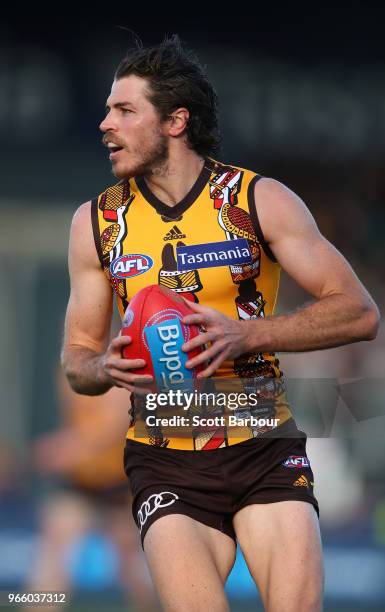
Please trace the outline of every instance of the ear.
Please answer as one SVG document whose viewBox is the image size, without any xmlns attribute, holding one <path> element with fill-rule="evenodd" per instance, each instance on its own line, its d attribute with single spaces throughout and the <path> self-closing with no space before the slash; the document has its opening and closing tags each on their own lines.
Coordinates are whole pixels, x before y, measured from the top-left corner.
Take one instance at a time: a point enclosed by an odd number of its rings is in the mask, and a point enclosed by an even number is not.
<svg viewBox="0 0 385 612">
<path fill-rule="evenodd" d="M 177 109 L 170 115 L 169 120 L 169 125 L 168 132 L 170 136 L 176 137 L 181 135 L 186 129 L 189 118 L 189 111 L 185 108 L 182 107 Z"/>
</svg>

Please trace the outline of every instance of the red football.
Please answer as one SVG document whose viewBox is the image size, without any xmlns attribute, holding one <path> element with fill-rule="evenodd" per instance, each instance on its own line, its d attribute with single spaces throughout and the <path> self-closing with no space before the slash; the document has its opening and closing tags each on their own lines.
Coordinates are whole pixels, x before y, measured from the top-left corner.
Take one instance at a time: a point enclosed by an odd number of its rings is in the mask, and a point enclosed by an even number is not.
<svg viewBox="0 0 385 612">
<path fill-rule="evenodd" d="M 202 370 L 204 366 L 198 366 L 193 369 L 187 369 L 185 365 L 186 361 L 200 353 L 202 348 L 186 353 L 181 349 L 183 344 L 200 333 L 200 328 L 196 325 L 186 325 L 181 322 L 184 316 L 193 312 L 176 293 L 164 287 L 157 285 L 151 285 L 140 290 L 131 300 L 126 310 L 122 326 L 122 334 L 132 336 L 132 343 L 123 349 L 123 357 L 129 359 L 145 359 L 146 367 L 134 370 L 139 374 L 150 374 L 163 387 L 168 388 L 172 385 L 182 385 L 186 379 L 196 378 L 198 372 Z"/>
</svg>

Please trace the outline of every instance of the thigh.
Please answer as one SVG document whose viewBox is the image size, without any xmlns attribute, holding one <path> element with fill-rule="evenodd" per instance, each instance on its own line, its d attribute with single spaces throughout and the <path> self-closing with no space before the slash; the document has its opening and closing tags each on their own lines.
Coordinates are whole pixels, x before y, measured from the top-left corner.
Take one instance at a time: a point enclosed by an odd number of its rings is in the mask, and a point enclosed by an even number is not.
<svg viewBox="0 0 385 612">
<path fill-rule="evenodd" d="M 323 569 L 321 543 L 318 519 L 312 504 L 302 501 L 290 500 L 280 502 L 261 504 L 252 504 L 241 509 L 234 517 L 234 526 L 238 540 L 248 566 L 260 592 L 265 608 L 269 612 L 298 612 L 319 612 L 322 608 L 323 578 Z"/>
<path fill-rule="evenodd" d="M 235 544 L 233 539 L 218 530 L 203 524 L 187 516 L 179 514 L 169 514 L 158 519 L 149 528 L 143 542 L 145 554 L 154 583 L 164 609 L 170 612 L 211 610 L 209 612 L 223 612 L 229 610 L 224 590 L 224 584 L 235 560 Z"/>
</svg>

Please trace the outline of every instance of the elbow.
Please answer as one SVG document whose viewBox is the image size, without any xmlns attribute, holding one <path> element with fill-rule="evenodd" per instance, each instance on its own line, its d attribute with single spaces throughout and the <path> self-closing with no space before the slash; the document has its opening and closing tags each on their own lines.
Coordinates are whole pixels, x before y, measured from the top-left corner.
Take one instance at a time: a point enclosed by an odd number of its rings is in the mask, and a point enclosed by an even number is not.
<svg viewBox="0 0 385 612">
<path fill-rule="evenodd" d="M 363 312 L 360 318 L 360 322 L 361 340 L 371 341 L 375 339 L 377 335 L 379 329 L 380 321 L 380 313 L 378 308 L 374 302 L 370 303 L 372 304 L 368 304 L 364 307 Z"/>
<path fill-rule="evenodd" d="M 71 388 L 75 393 L 80 394 L 84 394 L 84 392 L 81 385 L 78 384 L 78 379 L 75 373 L 68 371 L 64 369 L 64 373 L 67 380 Z"/>
<path fill-rule="evenodd" d="M 89 396 L 98 395 L 102 393 L 99 389 L 95 389 L 92 385 L 88 384 L 79 376 L 77 372 L 68 368 L 67 369 L 63 367 L 63 371 L 71 388 L 76 394 Z"/>
<path fill-rule="evenodd" d="M 71 359 L 68 358 L 66 350 L 63 348 L 61 355 L 61 364 L 62 370 L 71 388 L 75 393 L 80 394 L 84 394 L 82 387 L 78 382 L 78 376 L 73 366 Z"/>
<path fill-rule="evenodd" d="M 111 388 L 111 382 L 101 379 L 98 373 L 98 363 L 99 355 L 92 350 L 85 347 L 76 346 L 78 347 L 64 347 L 61 354 L 61 364 L 63 372 L 67 379 L 70 386 L 75 393 L 82 395 L 93 396 L 103 394 Z"/>
<path fill-rule="evenodd" d="M 60 358 L 61 366 L 62 370 L 70 385 L 73 389 L 72 381 L 73 377 L 69 366 L 69 362 L 67 359 L 67 355 L 65 350 L 63 347 Z"/>
<path fill-rule="evenodd" d="M 77 377 L 76 375 L 64 360 L 62 359 L 61 363 L 62 369 L 63 372 L 72 390 L 76 392 L 77 393 L 81 394 L 82 392 L 78 385 L 77 384 Z"/>
</svg>

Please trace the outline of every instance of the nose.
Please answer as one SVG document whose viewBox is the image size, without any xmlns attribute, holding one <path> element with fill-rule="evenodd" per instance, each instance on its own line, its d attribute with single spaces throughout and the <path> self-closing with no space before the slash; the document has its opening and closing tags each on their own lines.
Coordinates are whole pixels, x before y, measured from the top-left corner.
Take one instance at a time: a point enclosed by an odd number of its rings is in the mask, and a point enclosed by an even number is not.
<svg viewBox="0 0 385 612">
<path fill-rule="evenodd" d="M 99 126 L 99 129 L 104 133 L 105 133 L 110 130 L 114 130 L 114 125 L 111 116 L 111 112 L 108 112 L 106 116 L 102 121 Z"/>
</svg>

